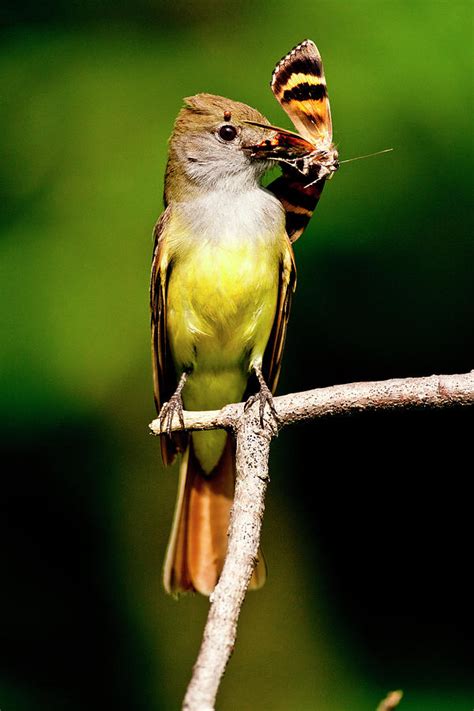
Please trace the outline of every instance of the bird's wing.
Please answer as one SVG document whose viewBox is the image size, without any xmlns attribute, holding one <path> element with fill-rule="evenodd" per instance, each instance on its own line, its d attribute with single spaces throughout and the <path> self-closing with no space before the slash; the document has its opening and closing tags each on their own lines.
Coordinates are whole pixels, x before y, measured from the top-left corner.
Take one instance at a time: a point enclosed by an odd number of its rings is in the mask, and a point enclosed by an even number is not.
<svg viewBox="0 0 474 711">
<path fill-rule="evenodd" d="M 167 291 L 172 267 L 168 256 L 166 244 L 166 234 L 171 215 L 171 209 L 169 205 L 162 214 L 154 228 L 154 249 L 151 273 L 150 296 L 151 320 L 151 338 L 154 390 L 155 405 L 159 413 L 164 402 L 168 401 L 176 389 L 177 385 L 177 378 L 168 344 L 166 308 L 167 302 Z M 161 437 L 161 446 L 164 464 L 171 464 L 177 452 L 183 449 L 182 435 L 176 434 L 171 437 L 165 435 Z"/>
<path fill-rule="evenodd" d="M 296 267 L 291 244 L 287 236 L 287 248 L 280 263 L 279 286 L 279 291 L 276 314 L 269 340 L 264 354 L 262 371 L 266 382 L 271 391 L 275 392 L 280 372 L 284 345 L 291 304 L 292 295 L 296 286 Z"/>
</svg>

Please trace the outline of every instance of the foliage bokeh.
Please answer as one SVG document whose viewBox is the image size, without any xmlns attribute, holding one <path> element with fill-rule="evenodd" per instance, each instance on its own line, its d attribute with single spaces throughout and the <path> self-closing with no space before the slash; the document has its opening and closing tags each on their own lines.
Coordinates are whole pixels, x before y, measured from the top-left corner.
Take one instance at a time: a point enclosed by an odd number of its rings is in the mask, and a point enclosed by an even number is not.
<svg viewBox="0 0 474 711">
<path fill-rule="evenodd" d="M 299 277 L 279 392 L 356 380 L 466 371 L 472 367 L 473 267 L 472 232 L 472 4 L 468 2 L 330 2 L 196 3 L 122 0 L 117 3 L 28 2 L 4 7 L 0 69 L 2 102 L 1 125 L 2 433 L 5 486 L 2 646 L 6 662 L 0 681 L 1 708 L 21 711 L 96 708 L 177 709 L 198 647 L 208 603 L 199 597 L 169 600 L 160 589 L 161 564 L 174 505 L 176 471 L 161 470 L 158 442 L 146 434 L 152 415 L 147 293 L 153 223 L 160 212 L 167 139 L 183 97 L 204 90 L 254 104 L 275 124 L 290 125 L 267 88 L 271 70 L 282 54 L 308 35 L 317 42 L 325 63 L 337 145 L 343 159 L 392 146 L 394 153 L 345 165 L 327 187 L 309 229 L 295 248 Z M 388 688 L 404 687 L 406 711 L 455 711 L 473 706 L 474 690 L 469 674 L 468 619 L 469 512 L 464 509 L 469 434 L 467 413 L 455 411 L 334 420 L 285 432 L 274 447 L 264 543 L 270 570 L 268 585 L 245 603 L 237 647 L 222 688 L 219 709 L 372 709 Z"/>
</svg>

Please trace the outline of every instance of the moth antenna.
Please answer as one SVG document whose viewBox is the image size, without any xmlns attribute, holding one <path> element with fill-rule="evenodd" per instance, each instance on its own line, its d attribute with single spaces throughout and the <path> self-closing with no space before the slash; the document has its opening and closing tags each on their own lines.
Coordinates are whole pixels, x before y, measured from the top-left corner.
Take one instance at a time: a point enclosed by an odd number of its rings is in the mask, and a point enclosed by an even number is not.
<svg viewBox="0 0 474 711">
<path fill-rule="evenodd" d="M 356 157 L 340 161 L 338 161 L 340 165 L 341 164 L 350 162 L 378 155 L 393 151 L 395 149 L 391 148 L 386 149 L 382 150 L 376 152 Z"/>
</svg>

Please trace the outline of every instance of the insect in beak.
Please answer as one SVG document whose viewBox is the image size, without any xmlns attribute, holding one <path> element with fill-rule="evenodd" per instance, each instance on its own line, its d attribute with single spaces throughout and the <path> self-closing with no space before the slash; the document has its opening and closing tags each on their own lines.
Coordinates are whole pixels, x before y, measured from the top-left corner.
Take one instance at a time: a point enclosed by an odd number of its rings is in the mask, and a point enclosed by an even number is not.
<svg viewBox="0 0 474 711">
<path fill-rule="evenodd" d="M 307 141 L 297 134 L 278 127 L 250 121 L 244 122 L 253 125 L 275 132 L 274 136 L 265 139 L 259 143 L 245 147 L 252 151 L 251 156 L 255 158 L 262 158 L 280 160 L 293 159 L 306 155 L 314 150 L 313 146 Z"/>
</svg>

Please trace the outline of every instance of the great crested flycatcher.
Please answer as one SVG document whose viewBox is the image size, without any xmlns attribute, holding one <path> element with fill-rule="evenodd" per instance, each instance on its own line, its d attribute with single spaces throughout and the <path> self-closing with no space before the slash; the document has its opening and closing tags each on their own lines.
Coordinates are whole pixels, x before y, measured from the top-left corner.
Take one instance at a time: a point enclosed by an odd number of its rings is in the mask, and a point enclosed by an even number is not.
<svg viewBox="0 0 474 711">
<path fill-rule="evenodd" d="M 337 152 L 333 145 L 329 105 L 321 57 L 314 43 L 308 39 L 292 50 L 276 67 L 271 84 L 275 95 L 304 137 L 274 127 L 254 108 L 219 96 L 200 94 L 186 99 L 171 136 L 165 182 L 165 210 L 155 228 L 155 243 L 151 282 L 152 340 L 155 401 L 161 420 L 168 432 L 160 438 L 164 464 L 171 463 L 179 450 L 182 454 L 176 509 L 164 567 L 164 587 L 170 593 L 192 590 L 208 595 L 213 591 L 222 569 L 227 547 L 227 533 L 234 489 L 235 455 L 232 436 L 220 430 L 171 434 L 170 425 L 174 412 L 182 417 L 183 406 L 189 410 L 217 409 L 250 396 L 260 399 L 260 417 L 266 405 L 275 416 L 272 395 L 277 383 L 296 273 L 291 243 L 301 235 L 315 208 L 325 182 L 337 168 Z M 259 182 L 269 165 L 269 156 L 282 161 L 283 174 L 265 190 Z M 249 587 L 258 588 L 265 582 L 265 563 L 260 553 Z"/>
<path fill-rule="evenodd" d="M 251 147 L 266 137 L 263 129 L 246 124 L 246 120 L 269 123 L 259 112 L 239 102 L 204 93 L 185 99 L 185 106 L 178 116 L 170 142 L 165 182 L 165 210 L 156 226 L 151 286 L 152 334 L 155 397 L 158 410 L 165 420 L 184 405 L 187 410 L 217 409 L 241 399 L 257 387 L 262 403 L 272 406 L 271 391 L 275 388 L 280 366 L 291 295 L 296 281 L 292 248 L 285 229 L 285 213 L 281 201 L 259 184 L 268 162 L 251 158 Z M 234 443 L 226 432 L 219 430 L 161 437 L 163 461 L 170 464 L 178 450 L 183 452 L 174 520 L 164 568 L 164 587 L 169 592 L 195 590 L 208 595 L 213 591 L 223 566 L 227 543 L 227 533 L 234 486 Z M 265 580 L 265 564 L 261 556 L 253 575 L 252 587 L 259 587 Z"/>
</svg>

